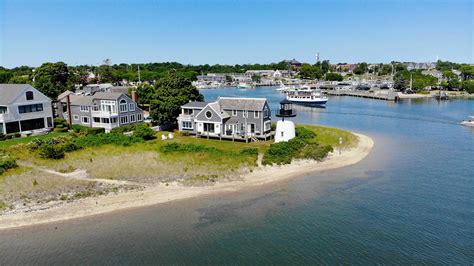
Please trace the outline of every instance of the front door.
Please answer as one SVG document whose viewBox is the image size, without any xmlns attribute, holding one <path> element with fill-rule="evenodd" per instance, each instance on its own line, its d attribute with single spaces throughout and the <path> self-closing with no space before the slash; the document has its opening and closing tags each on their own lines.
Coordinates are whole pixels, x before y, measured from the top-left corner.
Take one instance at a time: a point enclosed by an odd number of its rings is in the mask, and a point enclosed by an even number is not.
<svg viewBox="0 0 474 266">
<path fill-rule="evenodd" d="M 255 132 L 255 124 L 248 124 L 248 133 L 254 134 Z"/>
<path fill-rule="evenodd" d="M 234 125 L 226 125 L 225 128 L 225 134 L 228 135 L 232 135 L 234 132 Z"/>
</svg>

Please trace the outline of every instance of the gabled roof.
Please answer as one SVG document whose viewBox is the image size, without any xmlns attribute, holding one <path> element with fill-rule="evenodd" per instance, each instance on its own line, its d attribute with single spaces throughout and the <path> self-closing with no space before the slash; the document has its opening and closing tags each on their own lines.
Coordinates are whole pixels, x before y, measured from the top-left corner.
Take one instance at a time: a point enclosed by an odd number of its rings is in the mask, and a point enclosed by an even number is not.
<svg viewBox="0 0 474 266">
<path fill-rule="evenodd" d="M 219 102 L 212 102 L 214 103 L 209 103 L 210 108 L 214 110 L 222 119 L 228 118 L 231 116 L 228 113 L 221 109 Z"/>
<path fill-rule="evenodd" d="M 59 101 L 66 97 L 68 95 L 74 94 L 74 93 L 68 90 L 66 90 L 66 91 L 60 94 L 57 98 L 58 101 L 59 99 Z"/>
<path fill-rule="evenodd" d="M 33 87 L 29 84 L 0 84 L 0 105 L 7 105 L 12 103 L 17 98 L 19 94 L 27 90 L 33 90 L 47 98 L 45 95 Z"/>
<path fill-rule="evenodd" d="M 239 98 L 225 97 L 221 97 L 217 100 L 222 109 L 229 110 L 243 110 L 258 111 L 262 111 L 266 103 L 266 99 L 264 98 Z"/>
</svg>

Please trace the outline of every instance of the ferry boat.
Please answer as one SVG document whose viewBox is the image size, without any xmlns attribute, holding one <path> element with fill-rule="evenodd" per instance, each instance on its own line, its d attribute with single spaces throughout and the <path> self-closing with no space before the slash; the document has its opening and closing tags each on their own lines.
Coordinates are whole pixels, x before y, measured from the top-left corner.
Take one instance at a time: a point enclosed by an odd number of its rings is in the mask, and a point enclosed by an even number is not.
<svg viewBox="0 0 474 266">
<path fill-rule="evenodd" d="M 306 89 L 297 89 L 299 90 L 294 90 L 288 91 L 286 95 L 286 99 L 296 104 L 321 106 L 326 104 L 328 100 L 329 99 L 325 96 L 323 94 L 320 90 Z"/>
<path fill-rule="evenodd" d="M 462 121 L 461 124 L 461 125 L 466 126 L 474 127 L 474 116 L 469 116 L 469 119 L 467 120 Z"/>
</svg>

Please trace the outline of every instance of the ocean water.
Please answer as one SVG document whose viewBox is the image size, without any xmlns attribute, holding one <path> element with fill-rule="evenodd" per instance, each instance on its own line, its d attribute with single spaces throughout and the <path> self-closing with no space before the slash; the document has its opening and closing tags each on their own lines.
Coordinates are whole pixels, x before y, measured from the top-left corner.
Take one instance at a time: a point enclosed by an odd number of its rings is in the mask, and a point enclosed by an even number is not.
<svg viewBox="0 0 474 266">
<path fill-rule="evenodd" d="M 264 264 L 474 264 L 474 130 L 458 125 L 459 121 L 474 113 L 474 100 L 453 100 L 442 102 L 430 99 L 422 100 L 404 100 L 398 103 L 347 97 L 331 97 L 326 109 L 295 106 L 298 113 L 295 122 L 344 128 L 372 136 L 376 143 L 373 152 L 361 162 L 355 165 L 309 175 L 233 193 L 223 193 L 215 195 L 63 222 L 4 231 L 0 231 L 0 265 L 21 264 Z M 221 96 L 267 97 L 275 110 L 282 96 L 272 88 L 260 88 L 249 90 L 228 89 L 202 90 L 207 101 Z"/>
</svg>

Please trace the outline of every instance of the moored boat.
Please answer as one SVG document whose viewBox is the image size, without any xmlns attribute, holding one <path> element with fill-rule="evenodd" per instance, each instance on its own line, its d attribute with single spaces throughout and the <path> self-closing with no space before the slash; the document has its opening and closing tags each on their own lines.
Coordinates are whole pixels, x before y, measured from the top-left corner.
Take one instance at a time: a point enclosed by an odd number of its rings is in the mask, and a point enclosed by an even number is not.
<svg viewBox="0 0 474 266">
<path fill-rule="evenodd" d="M 252 88 L 252 86 L 251 86 L 246 83 L 239 83 L 237 87 L 243 89 Z"/>
<path fill-rule="evenodd" d="M 461 125 L 466 126 L 474 127 L 474 116 L 469 116 L 469 119 L 467 120 L 462 121 L 461 124 Z"/>
</svg>

